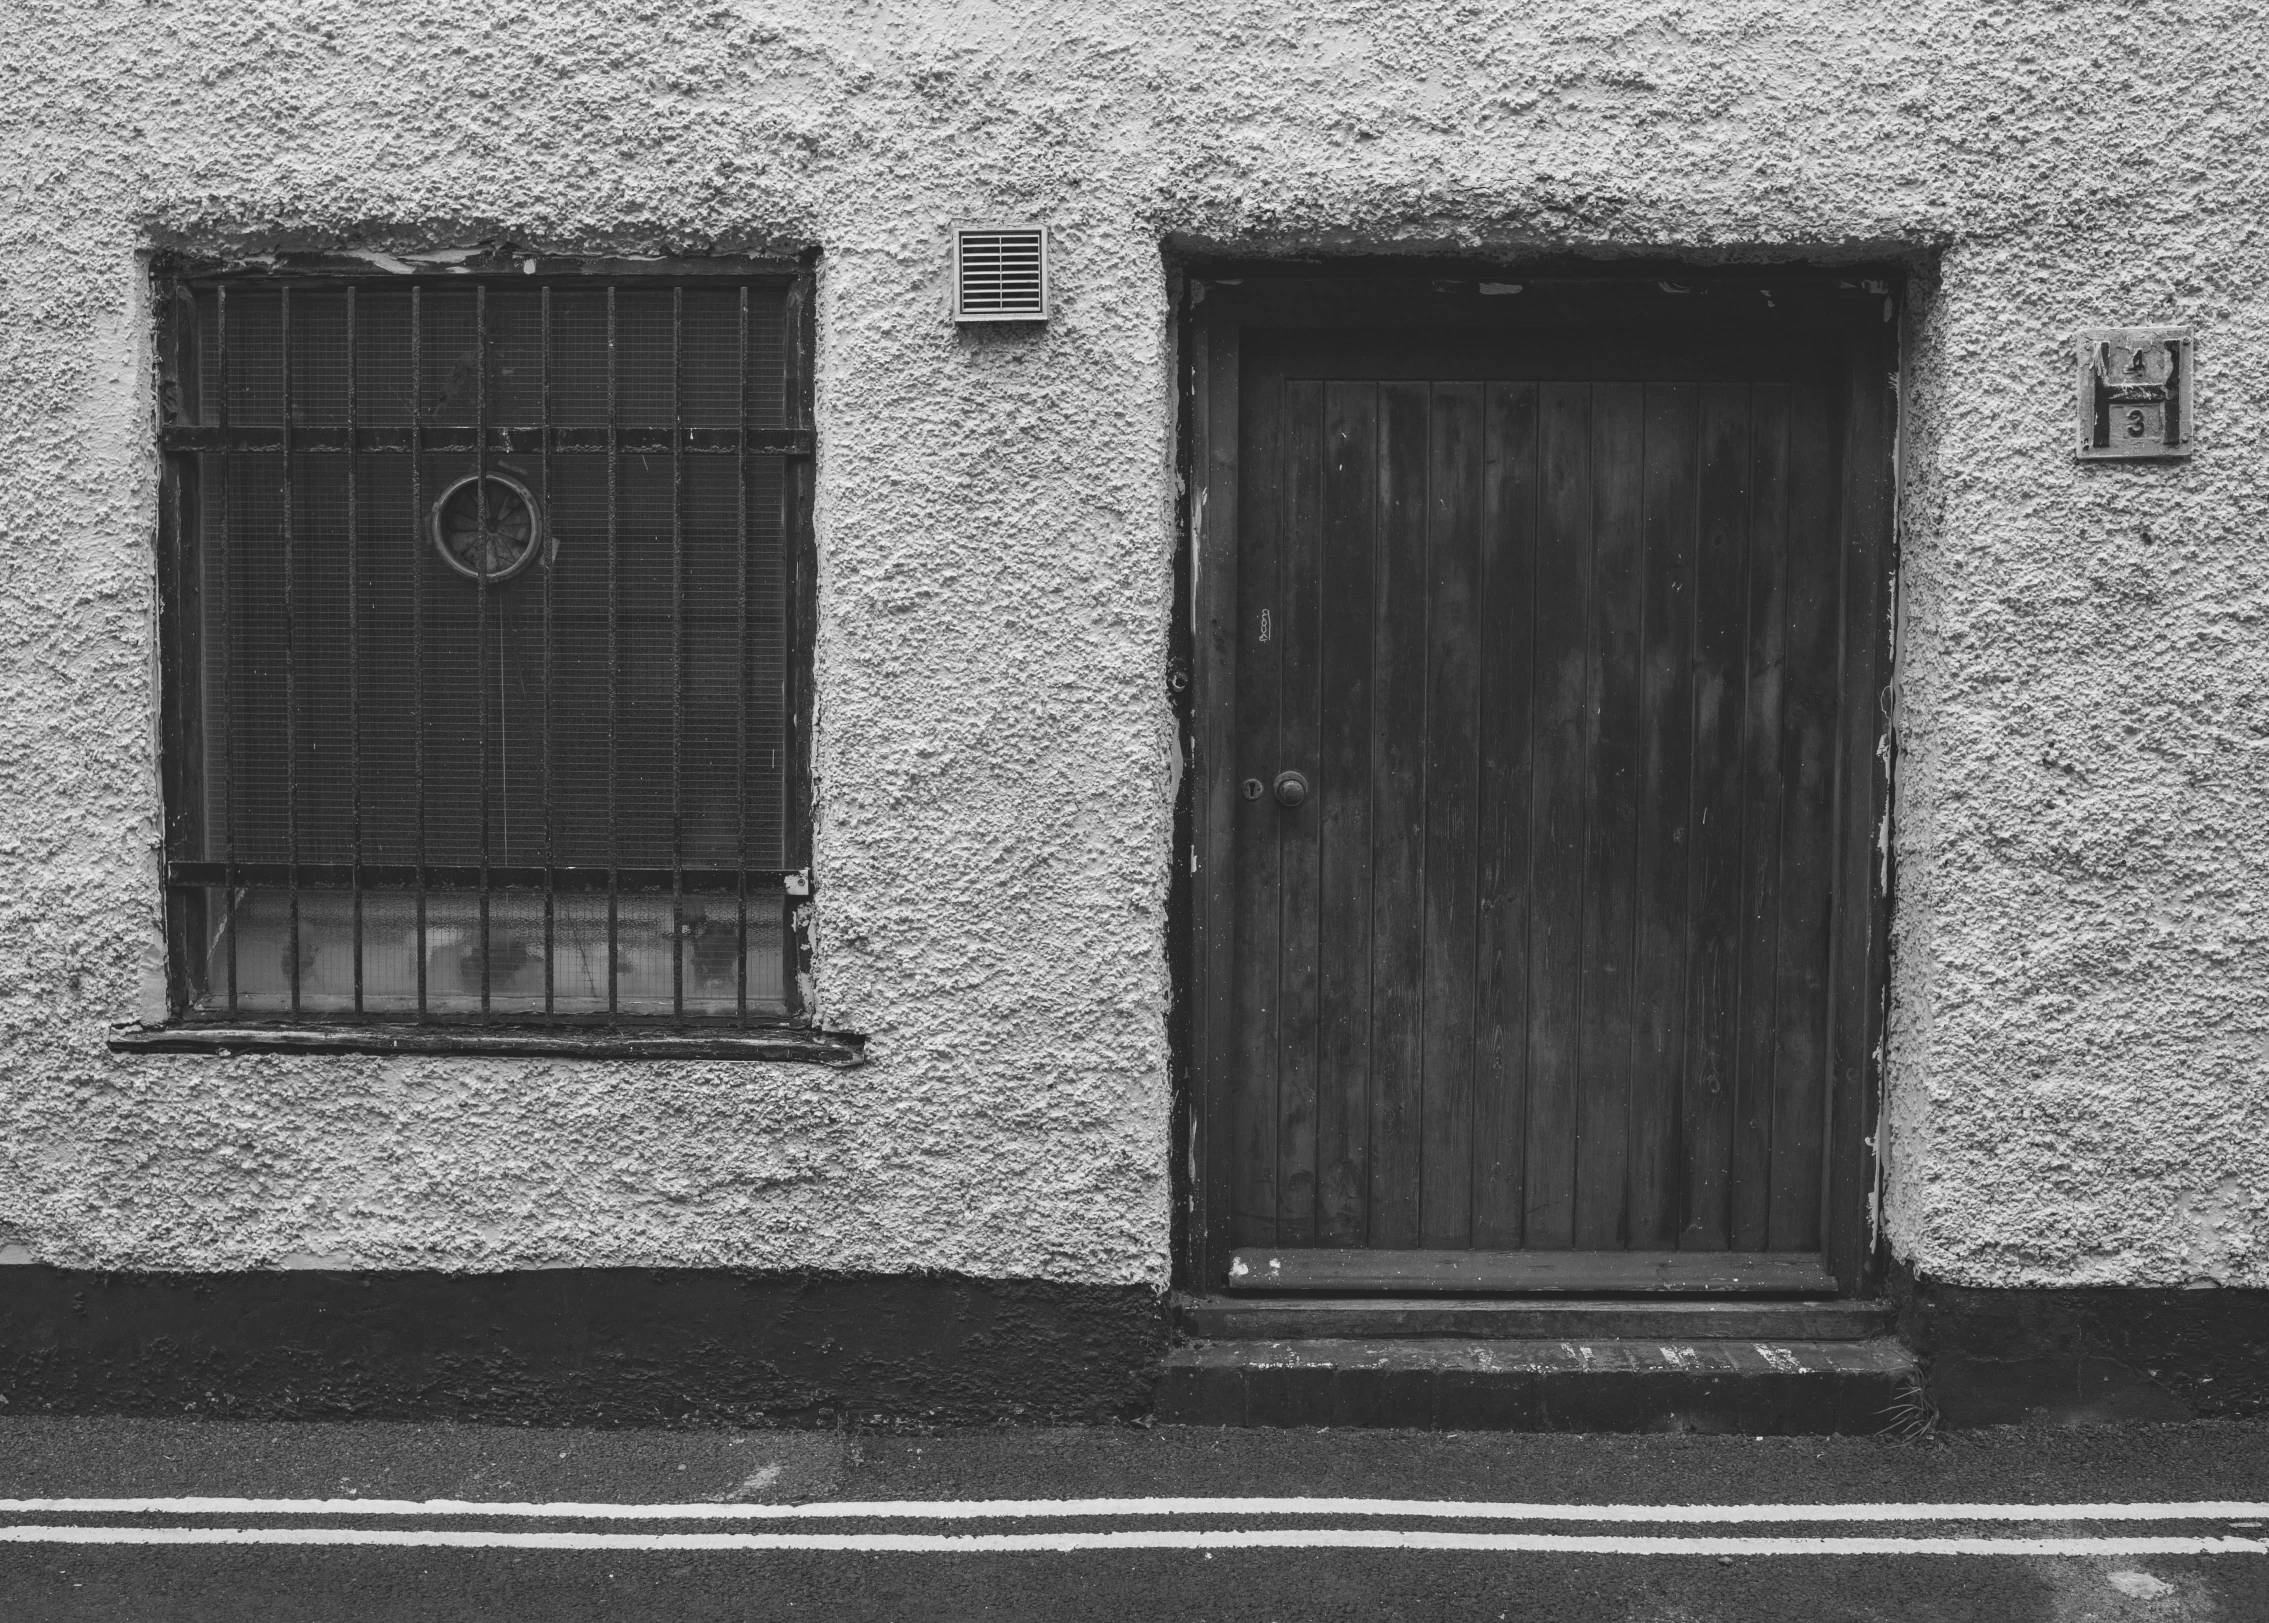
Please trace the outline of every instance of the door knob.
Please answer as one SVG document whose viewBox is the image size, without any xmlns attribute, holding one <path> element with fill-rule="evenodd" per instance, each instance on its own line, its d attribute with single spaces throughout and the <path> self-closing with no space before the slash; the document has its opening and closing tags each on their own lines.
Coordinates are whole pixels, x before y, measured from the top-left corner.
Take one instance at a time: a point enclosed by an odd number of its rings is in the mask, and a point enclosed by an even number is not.
<svg viewBox="0 0 2269 1623">
<path fill-rule="evenodd" d="M 1303 804 L 1309 796 L 1309 783 L 1300 772 L 1287 770 L 1279 774 L 1274 781 L 1273 792 L 1278 803 L 1287 808 L 1294 808 Z"/>
</svg>

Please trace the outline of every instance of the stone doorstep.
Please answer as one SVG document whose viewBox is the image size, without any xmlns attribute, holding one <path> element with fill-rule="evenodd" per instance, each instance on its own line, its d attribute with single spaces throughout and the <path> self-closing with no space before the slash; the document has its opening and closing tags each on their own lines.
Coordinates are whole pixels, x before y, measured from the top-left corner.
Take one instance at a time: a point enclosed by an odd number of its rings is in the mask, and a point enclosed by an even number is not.
<svg viewBox="0 0 2269 1623">
<path fill-rule="evenodd" d="M 1552 1341 L 1619 1339 L 1674 1342 L 1726 1338 L 1759 1342 L 1865 1340 L 1892 1334 L 1895 1310 L 1886 1301 L 1733 1299 L 1722 1300 L 1477 1298 L 1428 1297 L 1320 1298 L 1182 1294 L 1173 1303 L 1177 1333 L 1188 1340 L 1356 1340 L 1419 1337 Z"/>
<path fill-rule="evenodd" d="M 1166 1362 L 1155 1413 L 1159 1423 L 1222 1426 L 1330 1426 L 1454 1430 L 1646 1432 L 1687 1431 L 1771 1435 L 1880 1432 L 1890 1423 L 1892 1406 L 1916 1375 L 1913 1355 L 1893 1338 L 1858 1341 L 1563 1341 L 1406 1338 L 1196 1342 L 1173 1349 Z"/>
</svg>

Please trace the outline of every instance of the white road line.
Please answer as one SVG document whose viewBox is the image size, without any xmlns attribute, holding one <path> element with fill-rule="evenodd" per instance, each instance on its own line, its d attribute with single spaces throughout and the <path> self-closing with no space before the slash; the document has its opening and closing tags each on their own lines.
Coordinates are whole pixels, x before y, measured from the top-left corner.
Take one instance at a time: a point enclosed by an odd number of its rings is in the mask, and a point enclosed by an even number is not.
<svg viewBox="0 0 2269 1623">
<path fill-rule="evenodd" d="M 1672 1505 L 1523 1503 L 1332 1497 L 1144 1497 L 1076 1499 L 851 1501 L 784 1504 L 735 1503 L 497 1502 L 440 1499 L 187 1497 L 0 1498 L 0 1515 L 46 1514 L 490 1517 L 520 1519 L 665 1521 L 894 1520 L 955 1521 L 1194 1516 L 1386 1517 L 1455 1520 L 1722 1525 L 1789 1523 L 1978 1522 L 2131 1522 L 2269 1519 L 2269 1502 L 2232 1501 L 2026 1504 L 1991 1503 L 1707 1504 Z"/>
<path fill-rule="evenodd" d="M 2111 1556 L 2269 1554 L 2269 1540 L 2225 1537 L 1694 1537 L 1596 1536 L 1363 1528 L 1178 1530 L 1157 1529 L 985 1534 L 827 1533 L 683 1533 L 515 1532 L 454 1529 L 26 1526 L 0 1526 L 0 1544 L 354 1546 L 628 1552 L 850 1552 L 924 1554 L 1058 1553 L 1119 1550 L 1334 1549 L 1705 1557 L 1897 1555 L 1932 1556 Z"/>
</svg>

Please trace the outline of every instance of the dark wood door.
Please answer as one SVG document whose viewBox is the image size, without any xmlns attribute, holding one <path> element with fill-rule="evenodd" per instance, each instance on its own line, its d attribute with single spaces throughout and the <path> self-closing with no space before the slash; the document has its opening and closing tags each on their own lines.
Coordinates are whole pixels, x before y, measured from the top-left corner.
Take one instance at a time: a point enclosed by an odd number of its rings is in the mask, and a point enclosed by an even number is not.
<svg viewBox="0 0 2269 1623">
<path fill-rule="evenodd" d="M 1238 351 L 1232 699 L 1222 720 L 1228 776 L 1226 970 L 1212 1122 L 1225 1137 L 1227 1284 L 1287 1288 L 1824 1287 L 1828 1213 L 1834 1100 L 1840 776 L 1849 749 L 1873 750 L 1876 693 L 1847 684 L 1850 645 L 1877 641 L 1874 537 L 1849 535 L 1847 463 L 1854 457 L 1853 357 L 1839 335 L 1759 324 L 1707 333 L 1666 325 L 1520 329 L 1245 330 Z"/>
</svg>

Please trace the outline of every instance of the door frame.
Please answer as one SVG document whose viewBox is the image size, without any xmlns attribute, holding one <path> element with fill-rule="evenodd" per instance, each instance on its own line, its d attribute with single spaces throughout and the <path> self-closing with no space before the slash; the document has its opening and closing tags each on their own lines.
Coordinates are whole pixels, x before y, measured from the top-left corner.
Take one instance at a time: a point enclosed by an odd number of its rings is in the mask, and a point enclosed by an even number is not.
<svg viewBox="0 0 2269 1623">
<path fill-rule="evenodd" d="M 1893 734 L 1887 703 L 1895 669 L 1897 408 L 1902 395 L 1903 269 L 1890 265 L 1701 267 L 1656 263 L 1506 267 L 1436 261 L 1383 266 L 1187 265 L 1181 307 L 1185 503 L 1180 567 L 1173 681 L 1188 653 L 1186 821 L 1177 816 L 1174 957 L 1183 1090 L 1176 1112 L 1176 1283 L 1200 1294 L 1218 1289 L 1230 1257 L 1230 1088 L 1210 1085 L 1233 1061 L 1233 878 L 1240 385 L 1245 328 L 1429 326 L 1449 320 L 1509 327 L 1672 317 L 1690 329 L 1752 324 L 1761 298 L 1779 324 L 1819 332 L 1846 352 L 1839 636 L 1823 1201 L 1823 1262 L 1845 1296 L 1873 1295 L 1881 1273 L 1877 1137 L 1888 982 Z M 1513 297 L 1483 297 L 1480 282 L 1518 285 Z"/>
</svg>

